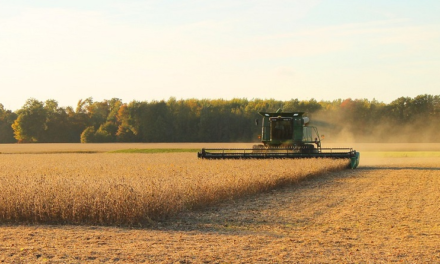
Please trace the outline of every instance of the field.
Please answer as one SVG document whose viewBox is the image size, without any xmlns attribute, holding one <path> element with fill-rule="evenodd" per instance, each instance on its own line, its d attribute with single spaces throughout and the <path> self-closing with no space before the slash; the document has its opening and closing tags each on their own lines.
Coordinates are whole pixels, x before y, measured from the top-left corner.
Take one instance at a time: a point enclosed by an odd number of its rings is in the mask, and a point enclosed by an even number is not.
<svg viewBox="0 0 440 264">
<path fill-rule="evenodd" d="M 145 227 L 128 227 L 85 225 L 14 223 L 13 219 L 0 226 L 0 261 L 22 263 L 34 262 L 49 263 L 111 262 L 218 263 L 292 262 L 308 263 L 325 262 L 348 263 L 367 262 L 371 263 L 386 262 L 429 263 L 440 262 L 440 251 L 437 246 L 440 241 L 440 213 L 438 205 L 440 194 L 439 144 L 428 144 L 423 149 L 415 145 L 356 145 L 356 149 L 362 151 L 359 169 L 328 172 L 333 165 L 327 165 L 324 169 L 328 173 L 305 179 L 300 174 L 278 185 L 270 181 L 259 181 L 258 185 L 267 187 L 231 199 L 226 196 L 221 202 L 206 201 L 202 196 L 196 210 L 184 203 L 179 205 L 179 214 L 170 214 L 163 221 L 161 215 Z M 111 154 L 107 153 L 85 154 L 68 153 L 82 150 L 97 152 L 131 148 L 146 148 L 146 145 L 119 146 L 115 144 L 89 146 L 85 149 L 79 146 L 33 145 L 0 145 L 0 153 L 65 153 L 61 154 L 0 154 L 1 175 L 13 175 L 20 177 L 35 178 L 35 171 L 45 171 L 47 179 L 60 175 L 66 176 L 65 171 L 79 171 L 81 167 L 89 169 L 78 173 L 89 178 L 99 177 L 123 180 L 130 186 L 137 186 L 126 179 L 128 175 L 137 175 L 148 169 L 148 160 L 155 160 L 159 165 L 168 162 L 169 166 L 151 166 L 152 175 L 186 175 L 190 183 L 195 180 L 199 183 L 212 180 L 212 176 L 248 175 L 247 179 L 252 180 L 258 172 L 273 173 L 269 178 L 285 173 L 283 179 L 298 167 L 311 171 L 314 165 L 300 164 L 287 168 L 280 164 L 270 162 L 259 164 L 236 161 L 227 164 L 198 161 L 193 153 L 147 154 Z M 31 185 L 24 183 L 19 189 L 24 196 L 33 193 L 26 190 Z M 74 175 L 68 175 L 67 186 L 75 184 Z M 238 194 L 244 192 L 238 187 L 250 184 L 239 184 L 236 180 L 235 185 Z M 224 188 L 235 182 L 226 181 L 220 184 Z M 185 145 L 180 148 L 198 148 L 198 145 Z M 82 178 L 83 188 L 91 184 Z M 62 187 L 65 182 L 58 178 L 57 184 Z M 178 170 L 187 167 L 189 171 L 184 173 Z M 168 147 L 154 144 L 150 148 Z M 209 184 L 214 191 L 222 189 Z M 204 171 L 197 176 L 191 171 Z M 140 182 L 138 187 L 140 192 L 144 183 Z M 31 200 L 31 196 L 25 196 L 24 201 Z M 199 189 L 194 193 L 199 193 L 204 189 Z M 43 221 L 34 218 L 35 222 Z"/>
<path fill-rule="evenodd" d="M 230 143 L 226 144 L 222 143 L 141 143 L 115 143 L 101 144 L 97 143 L 79 144 L 60 143 L 60 144 L 34 144 L 0 144 L 0 154 L 29 153 L 29 154 L 54 153 L 76 153 L 80 152 L 87 153 L 99 153 L 111 151 L 131 149 L 170 149 L 174 148 L 187 149 L 216 148 L 251 148 L 253 143 Z M 440 152 L 440 144 L 424 143 L 393 144 L 363 143 L 328 143 L 324 142 L 322 146 L 326 148 L 339 147 L 351 147 L 363 153 L 366 152 L 393 152 L 412 151 L 425 152 L 429 151 Z"/>
<path fill-rule="evenodd" d="M 134 226 L 140 227 L 147 226 L 157 220 L 162 220 L 181 211 L 204 207 L 225 200 L 230 200 L 246 195 L 259 193 L 296 182 L 304 178 L 343 169 L 348 163 L 340 160 L 326 160 L 317 164 L 314 159 L 300 160 L 245 160 L 241 161 L 227 160 L 202 160 L 197 158 L 195 153 L 164 153 L 150 154 L 110 153 L 80 154 L 71 153 L 67 154 L 19 154 L 1 155 L 0 164 L 0 221 L 8 223 L 89 224 L 99 225 Z"/>
</svg>

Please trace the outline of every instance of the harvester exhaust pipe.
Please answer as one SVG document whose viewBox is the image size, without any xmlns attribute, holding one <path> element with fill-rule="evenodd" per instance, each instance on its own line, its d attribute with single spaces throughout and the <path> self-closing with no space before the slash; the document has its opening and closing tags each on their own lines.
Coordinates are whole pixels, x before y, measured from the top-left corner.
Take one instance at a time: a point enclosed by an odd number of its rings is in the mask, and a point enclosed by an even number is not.
<svg viewBox="0 0 440 264">
<path fill-rule="evenodd" d="M 304 125 L 308 124 L 310 120 L 308 117 L 303 117 L 304 123 Z"/>
</svg>

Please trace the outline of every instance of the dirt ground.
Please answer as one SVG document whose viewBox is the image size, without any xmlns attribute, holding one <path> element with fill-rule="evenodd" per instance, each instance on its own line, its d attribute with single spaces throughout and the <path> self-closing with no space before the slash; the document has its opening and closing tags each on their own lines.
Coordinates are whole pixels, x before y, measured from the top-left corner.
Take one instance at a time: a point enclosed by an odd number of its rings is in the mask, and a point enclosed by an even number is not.
<svg viewBox="0 0 440 264">
<path fill-rule="evenodd" d="M 40 226 L 6 225 L 0 226 L 0 262 L 7 263 L 115 263 L 324 263 L 387 263 L 392 262 L 415 263 L 440 263 L 440 158 L 389 158 L 375 159 L 361 159 L 361 166 L 355 170 L 347 170 L 303 181 L 296 185 L 222 204 L 195 212 L 187 212 L 149 228 L 129 228 L 82 226 Z"/>
</svg>

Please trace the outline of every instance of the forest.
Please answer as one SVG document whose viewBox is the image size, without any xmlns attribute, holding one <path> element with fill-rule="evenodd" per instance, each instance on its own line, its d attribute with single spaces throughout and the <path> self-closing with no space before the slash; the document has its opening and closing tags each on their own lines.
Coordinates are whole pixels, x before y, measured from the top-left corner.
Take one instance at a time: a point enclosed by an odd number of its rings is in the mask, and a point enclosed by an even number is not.
<svg viewBox="0 0 440 264">
<path fill-rule="evenodd" d="M 304 100 L 292 99 L 288 101 L 269 99 L 184 99 L 178 100 L 172 97 L 165 101 L 134 101 L 126 103 L 117 98 L 101 101 L 95 101 L 91 98 L 80 100 L 75 107 L 60 107 L 57 101 L 52 99 L 43 102 L 32 98 L 27 100 L 21 109 L 14 111 L 6 109 L 0 103 L 0 143 L 80 143 L 121 142 L 257 142 L 262 128 L 255 125 L 255 120 L 260 118 L 259 111 L 275 111 L 281 108 L 283 112 L 304 111 L 311 120 L 311 125 L 316 126 L 328 142 L 348 141 L 365 143 L 372 142 L 382 143 L 387 142 L 399 143 L 410 142 L 440 142 L 438 134 L 440 127 L 440 95 L 429 95 L 425 94 L 414 97 L 400 97 L 388 104 L 376 100 L 358 99 L 341 99 L 330 101 Z"/>
</svg>

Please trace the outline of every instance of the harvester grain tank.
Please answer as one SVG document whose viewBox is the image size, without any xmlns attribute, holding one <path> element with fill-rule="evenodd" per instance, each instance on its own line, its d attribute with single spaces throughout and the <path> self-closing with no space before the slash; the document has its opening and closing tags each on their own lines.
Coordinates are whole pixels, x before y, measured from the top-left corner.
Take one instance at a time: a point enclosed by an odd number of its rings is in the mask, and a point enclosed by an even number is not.
<svg viewBox="0 0 440 264">
<path fill-rule="evenodd" d="M 198 158 L 209 159 L 261 159 L 284 158 L 290 158 L 294 159 L 301 158 L 322 158 L 347 159 L 349 168 L 356 169 L 359 163 L 360 153 L 350 148 L 321 148 L 321 138 L 317 128 L 309 125 L 309 118 L 304 116 L 304 112 L 282 112 L 279 110 L 275 112 L 258 112 L 262 117 L 261 126 L 262 130 L 261 137 L 261 144 L 255 145 L 251 148 L 247 149 L 202 149 L 198 154 Z"/>
</svg>

